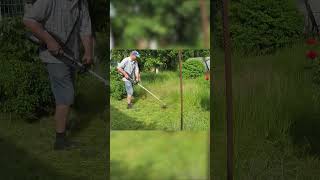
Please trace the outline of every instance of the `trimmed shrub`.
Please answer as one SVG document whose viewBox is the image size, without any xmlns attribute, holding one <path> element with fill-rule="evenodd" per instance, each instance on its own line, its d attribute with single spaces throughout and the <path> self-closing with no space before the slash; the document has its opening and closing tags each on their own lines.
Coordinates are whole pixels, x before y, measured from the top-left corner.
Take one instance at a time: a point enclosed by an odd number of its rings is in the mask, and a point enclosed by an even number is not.
<svg viewBox="0 0 320 180">
<path fill-rule="evenodd" d="M 121 80 L 122 76 L 118 73 L 116 68 L 112 68 L 110 71 L 110 76 L 111 82 L 110 89 L 111 97 L 116 98 L 114 99 L 120 100 L 124 98 L 126 94 L 126 93 L 123 81 Z"/>
<path fill-rule="evenodd" d="M 190 60 L 185 62 L 184 62 L 182 66 L 182 73 L 183 77 L 188 78 L 196 78 L 202 76 L 204 72 L 204 67 L 203 65 L 200 61 L 196 60 Z"/>
<path fill-rule="evenodd" d="M 303 17 L 297 8 L 297 2 L 290 0 L 233 0 L 231 6 L 230 11 L 231 27 L 230 27 L 233 49 L 242 53 L 245 55 L 262 55 L 272 53 L 281 48 L 288 47 L 301 40 L 304 25 L 303 21 Z M 219 17 L 219 31 L 218 35 L 221 48 L 222 46 L 222 27 L 221 17 Z"/>
<path fill-rule="evenodd" d="M 36 52 L 37 48 L 24 38 L 24 33 L 25 31 L 20 18 L 10 18 L 8 19 L 3 19 L 0 24 L 0 60 L 1 64 L 0 69 L 0 112 L 5 113 L 15 113 L 24 119 L 29 120 L 38 118 L 42 113 L 50 111 L 54 104 L 53 97 L 51 92 L 47 74 L 43 64 L 37 56 L 38 56 Z"/>
</svg>

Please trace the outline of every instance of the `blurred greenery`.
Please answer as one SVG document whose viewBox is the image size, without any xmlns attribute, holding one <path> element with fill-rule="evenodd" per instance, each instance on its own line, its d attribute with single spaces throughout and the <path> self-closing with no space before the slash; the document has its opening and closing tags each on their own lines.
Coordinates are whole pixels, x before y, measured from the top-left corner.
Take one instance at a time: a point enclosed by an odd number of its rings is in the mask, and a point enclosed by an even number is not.
<svg viewBox="0 0 320 180">
<path fill-rule="evenodd" d="M 152 131 L 111 131 L 111 151 L 110 158 L 111 180 L 164 180 L 176 180 L 180 179 L 197 180 L 208 180 L 208 163 L 209 148 L 208 143 L 209 139 L 209 135 L 207 131 L 193 132 L 174 132 Z"/>
<path fill-rule="evenodd" d="M 196 47 L 203 48 L 202 44 L 201 14 L 198 0 L 158 0 L 154 1 L 146 0 L 124 0 L 120 1 L 116 0 L 111 0 L 111 3 L 115 10 L 116 16 L 111 19 L 112 31 L 115 41 L 115 47 L 123 47 L 130 48 L 135 47 L 139 40 L 154 39 L 158 41 L 160 47 L 184 46 L 185 47 Z M 210 17 L 210 1 L 206 0 L 207 16 Z"/>
</svg>

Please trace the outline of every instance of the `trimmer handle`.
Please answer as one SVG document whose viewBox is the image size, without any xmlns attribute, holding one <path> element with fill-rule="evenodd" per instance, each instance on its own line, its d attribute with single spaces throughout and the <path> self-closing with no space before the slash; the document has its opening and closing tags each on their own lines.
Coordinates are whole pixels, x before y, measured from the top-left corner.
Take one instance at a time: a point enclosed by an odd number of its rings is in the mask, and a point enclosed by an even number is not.
<svg viewBox="0 0 320 180">
<path fill-rule="evenodd" d="M 138 81 L 134 80 L 128 75 L 129 76 L 128 80 L 133 84 L 135 85 L 138 84 Z"/>
</svg>

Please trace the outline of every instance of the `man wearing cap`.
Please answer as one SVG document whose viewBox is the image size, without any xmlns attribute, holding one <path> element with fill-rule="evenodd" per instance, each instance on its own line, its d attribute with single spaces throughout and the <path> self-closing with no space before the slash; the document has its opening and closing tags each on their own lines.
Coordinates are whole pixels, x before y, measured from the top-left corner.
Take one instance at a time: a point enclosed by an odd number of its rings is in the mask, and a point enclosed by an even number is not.
<svg viewBox="0 0 320 180">
<path fill-rule="evenodd" d="M 56 129 L 56 140 L 54 144 L 54 150 L 60 150 L 69 149 L 74 144 L 67 141 L 66 134 L 67 121 L 69 112 L 74 101 L 74 82 L 75 70 L 69 66 L 60 61 L 58 56 L 64 52 L 66 52 L 78 60 L 80 59 L 80 42 L 82 42 L 84 53 L 82 60 L 84 64 L 92 64 L 93 56 L 93 52 L 91 20 L 89 14 L 87 0 L 37 0 L 24 15 L 23 21 L 26 27 L 44 44 L 39 49 L 39 56 L 46 66 L 49 76 L 52 91 L 55 98 L 56 109 L 54 117 Z"/>
<path fill-rule="evenodd" d="M 119 63 L 117 68 L 120 73 L 124 76 L 122 79 L 124 81 L 125 87 L 127 94 L 127 101 L 128 105 L 127 108 L 130 109 L 132 108 L 132 104 L 133 86 L 133 81 L 139 82 L 141 80 L 140 78 L 140 74 L 137 60 L 140 56 L 139 52 L 135 51 L 130 52 L 130 56 L 125 58 Z"/>
</svg>

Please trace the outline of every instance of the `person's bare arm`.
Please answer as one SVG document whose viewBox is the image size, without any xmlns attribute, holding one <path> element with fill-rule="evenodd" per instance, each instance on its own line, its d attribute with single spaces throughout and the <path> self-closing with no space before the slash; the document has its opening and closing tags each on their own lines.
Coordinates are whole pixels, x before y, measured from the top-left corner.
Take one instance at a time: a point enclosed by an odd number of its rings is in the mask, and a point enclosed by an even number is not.
<svg viewBox="0 0 320 180">
<path fill-rule="evenodd" d="M 84 51 L 83 62 L 86 64 L 92 64 L 93 62 L 93 37 L 90 35 L 86 35 L 81 37 L 82 43 L 84 47 Z"/>
<path fill-rule="evenodd" d="M 61 48 L 57 41 L 46 31 L 42 24 L 43 22 L 44 24 L 50 13 L 52 11 L 52 7 L 53 3 L 51 0 L 42 0 L 40 1 L 36 1 L 29 10 L 25 12 L 23 20 L 23 23 L 26 27 L 28 29 L 32 32 L 34 36 L 38 38 L 42 43 L 46 44 L 49 51 L 50 52 L 54 55 L 58 54 L 59 50 Z"/>
<path fill-rule="evenodd" d="M 89 9 L 88 2 L 86 1 L 82 1 L 82 9 L 80 18 L 80 34 L 82 43 L 84 47 L 84 55 L 82 59 L 84 64 L 92 64 L 93 62 L 93 36 L 91 20 L 88 7 Z"/>
<path fill-rule="evenodd" d="M 129 75 L 122 69 L 124 68 L 119 67 L 117 68 L 118 72 L 119 72 L 124 75 L 125 78 L 128 79 L 129 79 Z"/>
<path fill-rule="evenodd" d="M 23 20 L 24 25 L 32 32 L 34 36 L 35 36 L 42 42 L 47 45 L 47 47 L 50 53 L 54 54 L 52 55 L 57 55 L 61 49 L 61 47 L 53 37 L 46 31 L 44 29 L 41 23 L 37 22 L 37 21 L 25 19 L 26 20 Z"/>
<path fill-rule="evenodd" d="M 141 80 L 140 72 L 137 72 L 136 75 L 136 81 L 140 82 Z"/>
<path fill-rule="evenodd" d="M 140 74 L 139 66 L 137 64 L 136 66 L 135 73 L 136 77 L 136 81 L 140 82 L 141 81 Z"/>
</svg>

